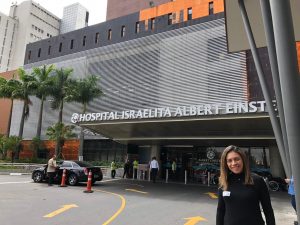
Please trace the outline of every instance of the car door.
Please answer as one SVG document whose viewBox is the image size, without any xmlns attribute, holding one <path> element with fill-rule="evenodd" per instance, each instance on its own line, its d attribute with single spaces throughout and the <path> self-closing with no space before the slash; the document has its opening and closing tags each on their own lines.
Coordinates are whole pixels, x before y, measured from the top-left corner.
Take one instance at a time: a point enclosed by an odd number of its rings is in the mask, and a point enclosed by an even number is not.
<svg viewBox="0 0 300 225">
<path fill-rule="evenodd" d="M 66 168 L 66 176 L 68 176 L 69 172 L 73 169 L 72 162 L 68 161 L 61 161 L 58 166 L 59 166 L 58 173 L 58 179 L 61 180 L 64 168 L 65 170 Z"/>
</svg>

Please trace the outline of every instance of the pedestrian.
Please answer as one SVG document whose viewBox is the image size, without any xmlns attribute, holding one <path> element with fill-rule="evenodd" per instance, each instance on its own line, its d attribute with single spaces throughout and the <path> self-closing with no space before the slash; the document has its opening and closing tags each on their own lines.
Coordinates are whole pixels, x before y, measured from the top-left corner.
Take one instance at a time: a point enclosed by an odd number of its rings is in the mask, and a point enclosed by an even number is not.
<svg viewBox="0 0 300 225">
<path fill-rule="evenodd" d="M 135 180 L 137 177 L 138 165 L 139 163 L 137 159 L 136 158 L 133 162 L 133 174 Z"/>
<path fill-rule="evenodd" d="M 114 180 L 116 173 L 116 163 L 114 159 L 111 163 L 111 178 L 113 178 Z"/>
<path fill-rule="evenodd" d="M 254 174 L 251 174 L 248 160 L 245 153 L 235 146 L 231 145 L 224 149 L 221 158 L 221 172 L 219 180 L 218 199 L 218 203 L 216 219 L 216 225 L 265 225 L 261 212 L 260 205 L 261 204 L 266 220 L 266 225 L 275 225 L 275 220 L 273 211 L 267 186 L 262 177 Z"/>
<path fill-rule="evenodd" d="M 291 204 L 295 211 L 297 211 L 296 208 L 295 192 L 294 187 L 294 180 L 293 175 L 290 179 L 286 178 L 288 179 L 285 179 L 285 182 L 289 184 L 288 193 L 291 197 Z M 298 225 L 298 221 L 294 221 L 294 225 Z"/>
<path fill-rule="evenodd" d="M 48 186 L 52 186 L 54 177 L 55 177 L 56 173 L 57 164 L 56 163 L 56 155 L 54 154 L 49 160 L 47 164 L 47 168 L 48 182 Z"/>
<path fill-rule="evenodd" d="M 173 179 L 175 180 L 176 179 L 176 175 L 177 165 L 175 160 L 173 160 L 171 167 L 172 167 L 172 171 Z"/>
<path fill-rule="evenodd" d="M 155 155 L 153 158 L 152 156 L 152 161 L 150 163 L 150 170 L 153 183 L 157 182 L 156 181 L 156 177 L 159 170 L 159 165 L 157 161 Z"/>
<path fill-rule="evenodd" d="M 130 163 L 128 159 L 124 165 L 124 169 L 123 178 L 126 176 L 127 179 L 129 177 Z"/>
</svg>

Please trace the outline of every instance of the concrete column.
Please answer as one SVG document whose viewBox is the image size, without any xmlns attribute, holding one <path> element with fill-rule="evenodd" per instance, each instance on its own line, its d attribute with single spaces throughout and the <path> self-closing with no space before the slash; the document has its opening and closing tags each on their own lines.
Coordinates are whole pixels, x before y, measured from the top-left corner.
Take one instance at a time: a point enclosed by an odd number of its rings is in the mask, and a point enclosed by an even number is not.
<svg viewBox="0 0 300 225">
<path fill-rule="evenodd" d="M 151 153 L 149 161 L 151 161 L 152 157 L 154 157 L 154 155 L 159 163 L 160 161 L 160 154 L 161 148 L 160 150 L 160 145 L 152 145 L 151 148 Z"/>
<path fill-rule="evenodd" d="M 270 167 L 272 175 L 275 177 L 280 177 L 285 178 L 285 175 L 283 166 L 280 155 L 279 150 L 277 146 L 269 146 L 270 163 Z"/>
</svg>

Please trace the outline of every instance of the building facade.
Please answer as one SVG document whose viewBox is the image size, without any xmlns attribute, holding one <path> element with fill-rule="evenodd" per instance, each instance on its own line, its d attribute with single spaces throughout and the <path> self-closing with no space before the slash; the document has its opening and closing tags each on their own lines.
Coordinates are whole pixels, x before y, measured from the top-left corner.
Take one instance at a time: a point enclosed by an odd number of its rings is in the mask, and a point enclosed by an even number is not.
<svg viewBox="0 0 300 225">
<path fill-rule="evenodd" d="M 59 33 L 60 19 L 38 4 L 30 0 L 31 1 L 25 1 L 18 5 L 16 4 L 12 5 L 10 10 L 9 17 L 14 18 L 17 22 L 17 30 L 15 38 L 15 43 L 13 57 L 10 61 L 10 66 L 6 68 L 5 67 L 6 71 L 15 69 L 23 65 L 24 61 L 24 57 L 26 46 L 26 44 L 30 43 L 47 38 L 58 35 Z"/>
<path fill-rule="evenodd" d="M 250 52 L 227 53 L 227 45 L 223 1 L 190 1 L 178 0 L 155 7 L 145 9 L 135 13 L 76 31 L 27 45 L 25 61 L 25 68 L 29 71 L 34 67 L 52 63 L 58 68 L 71 66 L 74 70 L 73 77 L 80 78 L 94 73 L 100 77 L 99 84 L 105 95 L 90 104 L 86 114 L 81 114 L 80 105 L 74 104 L 65 104 L 63 119 L 65 123 L 74 123 L 86 129 L 86 138 L 84 152 L 84 160 L 124 160 L 124 152 L 139 158 L 140 163 L 147 163 L 153 155 L 160 160 L 163 169 L 167 168 L 171 160 L 177 160 L 180 177 L 184 176 L 184 170 L 187 170 L 191 179 L 197 177 L 197 169 L 206 163 L 217 165 L 222 151 L 227 145 L 235 144 L 246 150 L 251 160 L 252 167 L 262 169 L 271 168 L 273 175 L 283 176 L 283 169 L 275 139 Z M 33 108 L 24 130 L 25 138 L 30 139 L 34 136 L 33 127 L 36 127 L 37 109 L 40 102 L 32 97 Z M 57 121 L 58 112 L 51 110 L 49 101 L 45 106 L 43 126 L 43 130 Z M 260 55 L 268 78 L 269 86 L 273 87 L 270 72 L 270 68 L 266 49 L 260 49 Z M 14 119 L 11 134 L 17 134 L 20 115 L 19 105 L 15 103 L 13 115 Z"/>
<path fill-rule="evenodd" d="M 80 4 L 79 3 L 75 3 L 64 8 L 63 13 L 63 17 L 61 21 L 60 33 L 62 34 L 65 33 L 75 30 L 83 28 L 88 26 L 89 13 L 87 9 Z"/>
<path fill-rule="evenodd" d="M 124 0 L 107 0 L 107 9 L 106 20 L 109 20 L 134 13 L 147 8 L 156 6 L 169 2 L 174 1 L 172 0 Z"/>
<path fill-rule="evenodd" d="M 0 72 L 7 71 L 11 68 L 11 66 L 12 60 L 14 56 L 15 44 L 17 28 L 18 22 L 14 19 L 0 12 L 0 64 Z"/>
</svg>

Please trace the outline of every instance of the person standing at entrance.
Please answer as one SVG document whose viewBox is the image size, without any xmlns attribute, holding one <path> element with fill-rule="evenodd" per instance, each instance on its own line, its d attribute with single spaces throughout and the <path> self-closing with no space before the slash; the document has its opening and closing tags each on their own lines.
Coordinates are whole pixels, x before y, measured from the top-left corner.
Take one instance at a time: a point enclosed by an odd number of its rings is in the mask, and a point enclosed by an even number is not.
<svg viewBox="0 0 300 225">
<path fill-rule="evenodd" d="M 114 159 L 111 163 L 111 178 L 113 178 L 114 180 L 116 173 L 116 164 Z"/>
<path fill-rule="evenodd" d="M 54 154 L 49 160 L 47 166 L 48 183 L 48 186 L 52 186 L 54 177 L 55 177 L 57 165 L 56 162 L 56 155 Z"/>
<path fill-rule="evenodd" d="M 150 170 L 153 183 L 157 182 L 156 181 L 156 177 L 159 170 L 159 165 L 156 159 L 156 157 L 153 157 L 151 162 L 150 163 Z"/>
<path fill-rule="evenodd" d="M 224 150 L 221 157 L 221 172 L 219 180 L 218 201 L 216 220 L 216 225 L 275 225 L 275 218 L 267 186 L 263 178 L 257 175 L 251 174 L 248 160 L 245 153 L 235 146 L 231 145 Z M 266 220 L 266 224 L 261 214 L 260 203 L 261 204 Z"/>
<path fill-rule="evenodd" d="M 176 179 L 176 175 L 177 165 L 175 160 L 173 160 L 172 164 L 171 168 L 172 166 L 172 174 L 174 181 Z"/>
<path fill-rule="evenodd" d="M 129 178 L 129 175 L 130 163 L 128 159 L 124 165 L 124 170 L 123 177 L 124 179 L 126 175 L 126 178 Z"/>
<path fill-rule="evenodd" d="M 288 193 L 291 197 L 291 204 L 295 211 L 297 212 L 296 207 L 295 193 L 294 186 L 294 179 L 292 175 L 291 179 L 285 179 L 285 182 L 289 184 Z M 294 225 L 298 225 L 298 221 L 294 221 Z"/>
<path fill-rule="evenodd" d="M 134 179 L 137 179 L 138 163 L 139 164 L 137 159 L 136 158 L 133 162 L 133 175 Z"/>
</svg>

